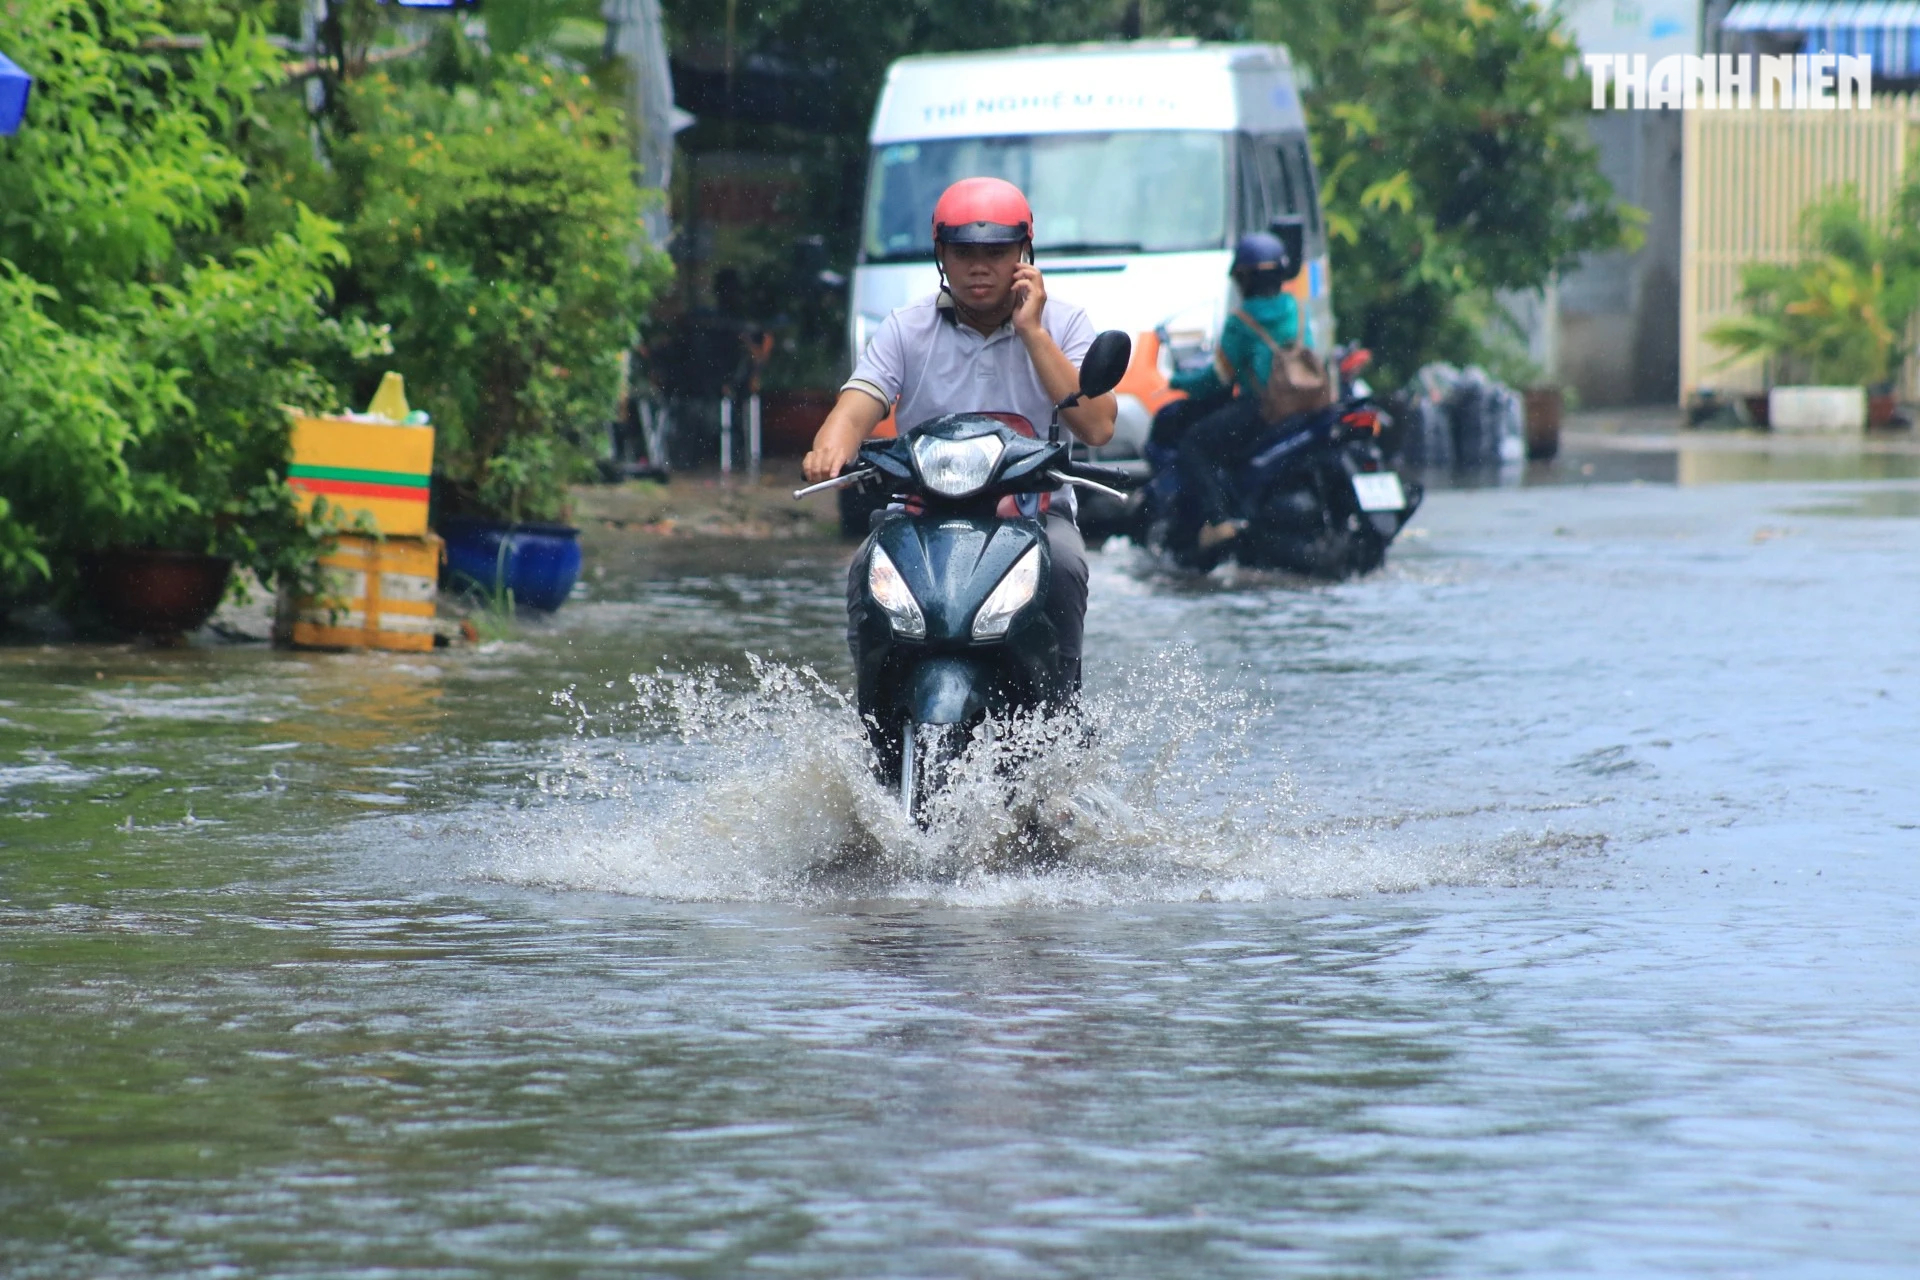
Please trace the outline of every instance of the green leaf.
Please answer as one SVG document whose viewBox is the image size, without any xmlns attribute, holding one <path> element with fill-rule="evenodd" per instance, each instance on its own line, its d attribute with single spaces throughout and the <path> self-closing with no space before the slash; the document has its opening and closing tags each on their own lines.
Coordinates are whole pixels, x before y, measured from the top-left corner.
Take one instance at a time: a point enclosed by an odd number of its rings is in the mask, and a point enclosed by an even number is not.
<svg viewBox="0 0 1920 1280">
<path fill-rule="evenodd" d="M 1404 214 L 1411 214 L 1414 209 L 1414 196 L 1411 175 L 1403 169 L 1391 177 L 1371 184 L 1362 192 L 1359 203 L 1364 208 L 1379 212 L 1395 209 Z"/>
</svg>

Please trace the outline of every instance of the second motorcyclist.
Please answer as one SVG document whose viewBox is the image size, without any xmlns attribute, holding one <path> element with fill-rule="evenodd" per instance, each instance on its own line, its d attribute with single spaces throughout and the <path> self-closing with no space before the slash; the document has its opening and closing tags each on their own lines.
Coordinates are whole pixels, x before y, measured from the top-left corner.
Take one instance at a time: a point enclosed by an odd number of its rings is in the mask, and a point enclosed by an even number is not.
<svg viewBox="0 0 1920 1280">
<path fill-rule="evenodd" d="M 1015 413 L 1043 431 L 1054 406 L 1079 387 L 1079 366 L 1096 334 L 1083 309 L 1048 297 L 1041 273 L 1033 263 L 1033 214 L 1018 187 L 996 178 L 968 178 L 950 185 L 936 204 L 931 226 L 940 290 L 891 313 L 869 341 L 802 463 L 806 479 L 816 483 L 836 476 L 856 457 L 860 445 L 892 410 L 902 429 L 948 413 Z M 1046 609 L 1056 631 L 1069 685 L 1078 689 L 1087 591 L 1087 565 L 1070 490 L 1048 493 L 1049 507 L 1043 514 L 1052 567 Z M 1104 445 L 1113 435 L 1118 403 L 1110 392 L 1061 411 L 1061 420 L 1076 438 L 1092 446 Z"/>
<path fill-rule="evenodd" d="M 1205 551 L 1237 536 L 1247 524 L 1233 494 L 1232 473 L 1268 426 L 1261 414 L 1262 392 L 1271 372 L 1275 348 L 1312 340 L 1295 299 L 1283 289 L 1293 270 L 1285 246 L 1277 236 L 1265 232 L 1243 235 L 1236 245 L 1231 271 L 1243 305 L 1226 320 L 1212 363 L 1192 372 L 1175 373 L 1170 383 L 1201 404 L 1231 393 L 1231 397 L 1187 427 L 1178 440 L 1180 475 L 1192 487 L 1202 511 L 1197 543 Z"/>
</svg>

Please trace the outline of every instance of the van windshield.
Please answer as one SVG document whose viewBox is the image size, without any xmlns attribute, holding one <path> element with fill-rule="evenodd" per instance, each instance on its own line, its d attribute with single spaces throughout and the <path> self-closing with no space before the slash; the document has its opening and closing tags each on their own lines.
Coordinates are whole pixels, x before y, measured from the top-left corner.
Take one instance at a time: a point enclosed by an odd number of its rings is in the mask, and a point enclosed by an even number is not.
<svg viewBox="0 0 1920 1280">
<path fill-rule="evenodd" d="M 1041 253 L 1166 252 L 1217 249 L 1226 245 L 1229 134 L 1204 131 L 1129 131 L 957 139 L 885 144 L 874 149 L 862 244 L 865 262 L 931 260 L 931 212 L 941 192 L 953 181 L 974 176 L 1002 177 L 1023 189 L 1035 211 L 1036 246 Z"/>
</svg>

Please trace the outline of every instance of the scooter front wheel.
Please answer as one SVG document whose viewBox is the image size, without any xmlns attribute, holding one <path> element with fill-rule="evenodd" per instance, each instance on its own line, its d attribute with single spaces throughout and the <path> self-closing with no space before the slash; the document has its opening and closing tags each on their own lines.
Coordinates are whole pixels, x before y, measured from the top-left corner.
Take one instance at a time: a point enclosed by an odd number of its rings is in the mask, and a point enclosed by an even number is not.
<svg viewBox="0 0 1920 1280">
<path fill-rule="evenodd" d="M 967 736 L 963 727 L 955 724 L 917 724 L 910 719 L 903 722 L 900 780 L 900 796 L 903 810 L 912 821 L 924 828 L 928 820 L 928 807 L 933 797 L 947 784 L 952 766 L 963 750 Z"/>
</svg>

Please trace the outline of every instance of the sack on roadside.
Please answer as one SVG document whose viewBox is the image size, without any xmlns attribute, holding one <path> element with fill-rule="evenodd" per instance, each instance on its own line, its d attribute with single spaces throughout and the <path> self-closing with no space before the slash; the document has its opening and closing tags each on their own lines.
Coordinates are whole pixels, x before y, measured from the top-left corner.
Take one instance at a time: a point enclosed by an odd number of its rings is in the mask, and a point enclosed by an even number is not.
<svg viewBox="0 0 1920 1280">
<path fill-rule="evenodd" d="M 1404 393 L 1406 428 L 1402 443 L 1405 460 L 1416 466 L 1476 469 L 1508 465 L 1524 460 L 1523 409 L 1520 395 L 1476 366 L 1460 369 L 1443 362 L 1423 366 Z"/>
<path fill-rule="evenodd" d="M 1272 350 L 1272 361 L 1269 374 L 1261 389 L 1261 412 L 1263 420 L 1271 426 L 1290 416 L 1327 407 L 1333 400 L 1332 382 L 1324 362 L 1315 352 L 1298 342 L 1283 346 L 1243 309 L 1236 309 L 1233 314 Z"/>
</svg>

